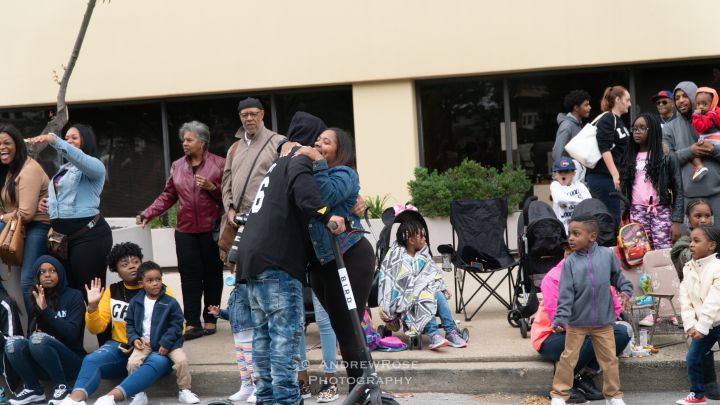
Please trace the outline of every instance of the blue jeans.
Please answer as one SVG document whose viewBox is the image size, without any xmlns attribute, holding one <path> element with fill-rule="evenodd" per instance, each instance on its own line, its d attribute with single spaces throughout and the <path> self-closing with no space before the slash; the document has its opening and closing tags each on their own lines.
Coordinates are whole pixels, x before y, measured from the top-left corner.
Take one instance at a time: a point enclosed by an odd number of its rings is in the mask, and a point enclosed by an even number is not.
<svg viewBox="0 0 720 405">
<path fill-rule="evenodd" d="M 695 393 L 697 397 L 705 396 L 705 386 L 703 374 L 703 359 L 708 352 L 716 342 L 720 342 L 720 326 L 711 329 L 705 337 L 699 340 L 692 340 L 686 358 L 688 371 L 688 375 L 691 385 L 690 391 Z"/>
<path fill-rule="evenodd" d="M 137 370 L 122 381 L 116 388 L 122 393 L 125 400 L 137 394 L 146 390 L 162 377 L 170 373 L 172 369 L 172 363 L 168 356 L 162 356 L 156 352 L 152 352 Z"/>
<path fill-rule="evenodd" d="M 565 333 L 551 333 L 545 340 L 538 351 L 541 356 L 549 360 L 558 361 L 565 347 Z M 596 359 L 590 336 L 586 336 L 579 355 L 574 374 L 578 374 L 583 368 L 590 368 L 599 372 L 600 367 Z M 616 355 L 620 355 L 631 339 L 625 326 L 613 324 L 616 351 Z"/>
<path fill-rule="evenodd" d="M 328 315 L 317 298 L 313 291 L 312 296 L 315 317 L 315 321 L 319 330 L 321 344 L 323 363 L 323 372 L 329 374 L 334 374 L 336 371 L 336 344 L 337 340 Z M 303 333 L 300 340 L 299 349 L 300 361 L 298 370 L 303 371 L 308 369 L 308 363 L 306 353 L 306 345 L 305 334 Z"/>
<path fill-rule="evenodd" d="M 232 333 L 236 333 L 252 329 L 253 325 L 252 316 L 247 289 L 247 285 L 242 283 L 237 283 L 230 295 L 228 301 L 227 315 L 231 328 Z"/>
<path fill-rule="evenodd" d="M 87 398 L 96 391 L 102 378 L 109 379 L 117 379 L 125 377 L 128 374 L 126 369 L 128 357 L 119 350 L 119 342 L 113 340 L 109 340 L 95 351 L 87 355 L 84 359 L 74 386 L 72 391 L 82 391 Z"/>
<path fill-rule="evenodd" d="M 453 330 L 457 329 L 455 321 L 453 317 L 446 296 L 439 290 L 435 295 L 437 303 L 437 313 L 441 320 L 443 328 L 445 331 L 446 335 Z M 428 335 L 433 335 L 438 333 L 438 325 L 434 316 L 428 323 L 425 328 L 425 333 Z"/>
<path fill-rule="evenodd" d="M 21 269 L 21 285 L 25 307 L 28 314 L 32 313 L 33 303 L 31 291 L 36 282 L 36 270 L 32 266 L 39 257 L 48 253 L 47 246 L 47 237 L 50 226 L 49 224 L 38 222 L 30 222 L 25 227 L 25 236 L 23 258 Z M 0 233 L 3 230 L 6 224 L 0 220 Z"/>
<path fill-rule="evenodd" d="M 5 353 L 8 360 L 27 388 L 32 389 L 41 389 L 39 378 L 48 379 L 55 385 L 62 384 L 68 385 L 68 381 L 76 377 L 82 363 L 82 357 L 69 349 L 62 343 L 50 335 L 37 331 L 28 338 L 18 337 L 9 338 L 5 347 Z"/>
<path fill-rule="evenodd" d="M 613 183 L 612 176 L 605 174 L 587 173 L 585 179 L 589 190 L 593 198 L 601 200 L 615 220 L 616 229 L 620 223 L 621 209 L 621 204 L 620 199 L 616 196 L 610 196 L 609 194 L 616 191 Z"/>
<path fill-rule="evenodd" d="M 276 268 L 267 268 L 264 272 L 247 280 L 248 290 L 254 325 L 253 346 L 254 378 L 256 386 L 257 405 L 273 404 L 294 405 L 301 401 L 296 375 L 297 366 L 299 362 L 298 347 L 303 330 L 303 322 L 304 316 L 302 283 L 284 271 Z"/>
</svg>

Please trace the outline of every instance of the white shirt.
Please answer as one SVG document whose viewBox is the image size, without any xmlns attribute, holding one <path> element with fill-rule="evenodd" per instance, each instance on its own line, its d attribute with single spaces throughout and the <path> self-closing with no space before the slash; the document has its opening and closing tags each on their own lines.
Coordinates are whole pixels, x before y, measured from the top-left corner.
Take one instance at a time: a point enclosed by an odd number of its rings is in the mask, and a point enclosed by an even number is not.
<svg viewBox="0 0 720 405">
<path fill-rule="evenodd" d="M 146 296 L 144 299 L 144 308 L 143 329 L 143 333 L 142 337 L 148 341 L 150 341 L 151 323 L 152 315 L 155 304 L 157 300 L 155 299 L 151 299 Z"/>
<path fill-rule="evenodd" d="M 570 185 L 566 186 L 561 185 L 558 181 L 553 181 L 550 186 L 553 203 L 553 209 L 557 217 L 563 224 L 567 233 L 568 228 L 568 224 L 576 205 L 585 199 L 591 198 L 591 194 L 585 185 L 580 182 L 572 182 Z"/>
</svg>

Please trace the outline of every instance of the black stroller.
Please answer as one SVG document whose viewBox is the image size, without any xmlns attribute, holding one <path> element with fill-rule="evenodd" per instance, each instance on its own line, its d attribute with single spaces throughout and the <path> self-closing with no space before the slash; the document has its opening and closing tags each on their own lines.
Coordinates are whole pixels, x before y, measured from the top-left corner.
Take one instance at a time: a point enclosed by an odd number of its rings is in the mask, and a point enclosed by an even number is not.
<svg viewBox="0 0 720 405">
<path fill-rule="evenodd" d="M 617 241 L 617 229 L 614 217 L 610 213 L 606 206 L 601 200 L 592 198 L 581 201 L 576 207 L 573 212 L 573 217 L 576 217 L 580 215 L 592 215 L 597 219 L 599 226 L 599 231 L 597 239 L 598 246 L 612 247 L 616 245 Z"/>
<path fill-rule="evenodd" d="M 564 246 L 567 242 L 567 238 L 563 223 L 556 216 L 551 207 L 547 204 L 537 200 L 536 196 L 530 196 L 524 203 L 522 214 L 518 221 L 518 248 L 520 256 L 520 268 L 514 289 L 515 293 L 512 304 L 512 308 L 508 313 L 508 322 L 514 327 L 519 327 L 523 338 L 527 337 L 530 326 L 530 317 L 537 311 L 539 303 L 537 296 L 542 280 L 546 273 L 564 257 Z"/>
<path fill-rule="evenodd" d="M 382 215 L 382 221 L 384 226 L 379 235 L 376 246 L 376 265 L 377 265 L 374 282 L 371 288 L 371 293 L 368 302 L 368 307 L 378 307 L 379 273 L 382 263 L 390 247 L 390 243 L 392 239 L 393 224 L 400 224 L 410 219 L 422 224 L 425 230 L 426 242 L 431 255 L 431 246 L 427 224 L 424 218 L 419 212 L 411 210 L 406 210 L 401 212 L 396 216 L 393 208 L 387 208 Z M 410 350 L 415 349 L 422 349 L 422 336 L 419 334 L 410 339 L 408 347 Z M 381 337 L 387 337 L 392 335 L 392 331 L 386 328 L 385 325 L 379 325 L 376 330 Z M 464 340 L 469 341 L 469 331 L 466 327 L 459 331 Z M 437 327 L 443 328 L 441 324 Z"/>
</svg>

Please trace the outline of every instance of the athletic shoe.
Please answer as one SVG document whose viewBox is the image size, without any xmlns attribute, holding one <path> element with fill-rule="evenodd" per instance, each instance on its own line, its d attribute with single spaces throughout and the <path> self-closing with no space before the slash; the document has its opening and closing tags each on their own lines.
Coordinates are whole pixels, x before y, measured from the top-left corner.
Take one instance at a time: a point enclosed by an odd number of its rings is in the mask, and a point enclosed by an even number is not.
<svg viewBox="0 0 720 405">
<path fill-rule="evenodd" d="M 566 404 L 565 400 L 561 398 L 553 397 L 551 400 L 551 405 L 564 405 Z"/>
<path fill-rule="evenodd" d="M 325 382 L 321 386 L 321 388 L 318 394 L 317 403 L 325 403 L 332 402 L 338 399 L 339 395 L 337 389 L 337 385 Z"/>
<path fill-rule="evenodd" d="M 626 404 L 622 398 L 614 398 L 610 399 L 606 399 L 606 405 L 626 405 Z"/>
<path fill-rule="evenodd" d="M 75 401 L 69 396 L 67 396 L 61 401 L 56 404 L 61 405 L 86 405 L 86 402 L 84 401 Z M 52 401 L 49 402 L 52 403 Z"/>
<path fill-rule="evenodd" d="M 244 401 L 248 399 L 255 391 L 255 387 L 253 383 L 249 382 L 250 383 L 243 383 L 238 391 L 232 395 L 227 398 L 231 401 Z"/>
<path fill-rule="evenodd" d="M 300 395 L 302 399 L 306 399 L 311 398 L 312 394 L 310 385 L 305 383 L 303 380 L 299 380 L 299 387 Z"/>
<path fill-rule="evenodd" d="M 673 324 L 671 325 L 677 326 L 680 324 L 675 316 L 670 316 L 666 319 L 669 319 L 667 320 Z"/>
<path fill-rule="evenodd" d="M 652 314 L 650 314 L 646 316 L 641 320 L 637 323 L 641 326 L 645 326 L 649 327 L 653 326 L 654 322 L 654 319 Z"/>
<path fill-rule="evenodd" d="M 178 401 L 182 403 L 189 404 L 195 404 L 200 403 L 200 401 L 197 395 L 193 393 L 190 389 L 183 389 L 179 391 L 178 397 Z"/>
<path fill-rule="evenodd" d="M 457 329 L 453 329 L 447 333 L 445 337 L 448 341 L 450 346 L 457 348 L 462 348 L 467 347 L 467 343 L 462 337 Z"/>
<path fill-rule="evenodd" d="M 44 394 L 44 390 L 42 388 L 38 388 L 35 390 L 24 388 L 22 391 L 15 395 L 15 397 L 8 402 L 13 405 L 21 405 L 32 404 L 38 402 L 45 402 L 46 398 Z"/>
<path fill-rule="evenodd" d="M 687 397 L 684 398 L 676 401 L 676 404 L 681 405 L 692 405 L 690 404 L 699 405 L 705 405 L 707 402 L 705 396 L 697 397 L 696 396 L 694 392 L 690 392 Z"/>
<path fill-rule="evenodd" d="M 67 397 L 70 392 L 66 385 L 64 384 L 59 384 L 54 387 L 52 399 L 48 402 L 52 404 L 54 404 L 56 400 L 58 404 L 60 402 Z"/>
<path fill-rule="evenodd" d="M 595 387 L 591 378 L 587 378 L 577 377 L 574 381 L 574 387 L 581 391 L 587 400 L 593 401 L 605 399 L 603 393 Z"/>
<path fill-rule="evenodd" d="M 112 395 L 106 395 L 101 397 L 100 397 L 95 401 L 94 405 L 116 405 L 114 398 Z"/>
<path fill-rule="evenodd" d="M 708 169 L 707 168 L 703 166 L 704 167 L 696 167 L 693 174 L 692 181 L 694 182 L 698 182 L 708 173 Z"/>
<path fill-rule="evenodd" d="M 429 347 L 431 350 L 435 350 L 449 345 L 449 341 L 443 337 L 440 333 L 437 333 L 430 336 L 430 343 Z M 418 336 L 419 339 L 422 336 Z"/>
<path fill-rule="evenodd" d="M 145 392 L 138 392 L 133 398 L 132 396 L 132 400 L 129 405 L 147 405 L 148 403 L 148 398 Z"/>
<path fill-rule="evenodd" d="M 248 399 L 245 401 L 248 403 L 252 403 L 252 404 L 256 403 L 256 391 L 255 389 Z M 303 401 L 301 397 L 301 402 Z"/>
</svg>

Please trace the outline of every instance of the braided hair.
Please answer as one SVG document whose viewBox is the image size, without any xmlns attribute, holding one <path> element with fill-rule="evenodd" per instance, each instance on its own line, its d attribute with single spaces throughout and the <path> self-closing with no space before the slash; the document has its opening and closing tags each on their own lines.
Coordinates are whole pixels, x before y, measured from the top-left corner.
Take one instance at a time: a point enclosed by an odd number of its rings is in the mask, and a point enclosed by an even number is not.
<svg viewBox="0 0 720 405">
<path fill-rule="evenodd" d="M 692 210 L 696 207 L 701 205 L 705 205 L 709 207 L 711 215 L 712 213 L 713 215 L 712 206 L 710 202 L 710 201 L 704 198 L 697 198 L 690 200 L 687 204 L 685 214 L 688 218 Z"/>
<path fill-rule="evenodd" d="M 720 229 L 713 226 L 707 225 L 701 225 L 692 230 L 698 230 L 702 232 L 708 241 L 716 242 L 716 246 L 714 252 L 716 254 L 720 253 Z"/>
<path fill-rule="evenodd" d="M 398 228 L 396 234 L 396 239 L 399 245 L 407 248 L 407 241 L 412 237 L 419 234 L 427 236 L 425 233 L 425 228 L 420 222 L 413 220 L 407 220 L 402 222 Z"/>
<path fill-rule="evenodd" d="M 645 173 L 645 178 L 650 181 L 659 194 L 670 188 L 669 180 L 669 176 L 663 175 L 663 171 L 667 171 L 667 159 L 663 151 L 662 144 L 662 131 L 659 119 L 655 115 L 648 113 L 642 113 L 635 119 L 635 123 L 641 118 L 645 120 L 647 127 L 647 138 L 648 150 L 647 161 L 644 169 Z M 631 197 L 636 174 L 636 168 L 637 156 L 639 152 L 639 146 L 635 141 L 629 142 L 622 162 L 621 181 L 622 187 L 627 197 Z"/>
</svg>

